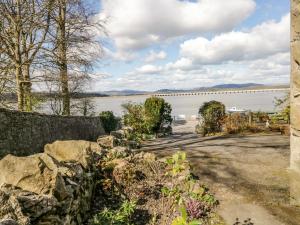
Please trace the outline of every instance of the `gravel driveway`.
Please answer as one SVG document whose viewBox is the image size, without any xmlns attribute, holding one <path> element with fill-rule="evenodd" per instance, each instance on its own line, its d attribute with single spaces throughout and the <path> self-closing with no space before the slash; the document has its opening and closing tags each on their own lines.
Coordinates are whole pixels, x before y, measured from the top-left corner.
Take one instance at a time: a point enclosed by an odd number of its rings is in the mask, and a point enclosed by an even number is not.
<svg viewBox="0 0 300 225">
<path fill-rule="evenodd" d="M 174 128 L 174 134 L 169 137 L 155 140 L 144 143 L 142 150 L 156 153 L 161 156 L 170 155 L 180 149 L 186 151 L 196 173 L 202 180 L 216 195 L 220 202 L 219 213 L 229 225 L 234 224 L 237 217 L 241 221 L 250 218 L 255 225 L 300 225 L 300 208 L 290 204 L 291 200 L 290 195 L 293 191 L 290 184 L 296 182 L 291 177 L 288 170 L 289 162 L 289 138 L 278 134 L 264 135 L 258 135 L 209 137 L 203 138 L 193 133 L 195 122 L 189 122 L 184 124 L 177 124 Z M 295 185 L 297 190 L 300 186 Z"/>
</svg>

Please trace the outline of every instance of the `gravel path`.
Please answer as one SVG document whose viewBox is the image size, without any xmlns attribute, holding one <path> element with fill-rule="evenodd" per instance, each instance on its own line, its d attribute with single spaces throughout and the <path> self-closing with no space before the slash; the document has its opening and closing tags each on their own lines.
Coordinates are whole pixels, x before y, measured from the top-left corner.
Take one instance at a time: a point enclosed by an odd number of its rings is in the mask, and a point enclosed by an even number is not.
<svg viewBox="0 0 300 225">
<path fill-rule="evenodd" d="M 174 133 L 172 136 L 144 143 L 142 150 L 156 153 L 161 156 L 170 155 L 180 149 L 186 151 L 196 173 L 203 181 L 216 195 L 220 202 L 219 213 L 229 225 L 234 224 L 237 217 L 241 221 L 250 218 L 255 225 L 300 225 L 300 207 L 292 206 L 290 195 L 293 191 L 290 184 L 294 182 L 288 170 L 289 162 L 289 139 L 288 137 L 275 134 L 271 135 L 258 135 L 215 137 L 209 137 L 203 138 L 193 133 L 195 125 L 195 120 L 184 124 L 178 124 L 174 126 Z M 297 190 L 300 186 L 295 185 Z"/>
</svg>

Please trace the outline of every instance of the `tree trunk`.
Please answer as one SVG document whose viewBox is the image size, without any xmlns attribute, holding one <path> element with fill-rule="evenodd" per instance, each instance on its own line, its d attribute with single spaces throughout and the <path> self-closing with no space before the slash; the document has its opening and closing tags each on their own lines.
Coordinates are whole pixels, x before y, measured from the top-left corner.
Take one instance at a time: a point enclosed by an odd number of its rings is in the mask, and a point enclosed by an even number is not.
<svg viewBox="0 0 300 225">
<path fill-rule="evenodd" d="M 16 18 L 15 27 L 14 37 L 16 41 L 15 46 L 14 52 L 15 56 L 15 72 L 17 87 L 18 108 L 19 111 L 24 111 L 24 94 L 23 85 L 22 66 L 22 61 L 21 52 L 20 48 L 21 48 L 20 44 L 21 40 L 21 24 L 20 20 L 21 16 L 21 4 L 20 0 L 17 0 L 16 5 L 17 3 L 17 14 Z"/>
<path fill-rule="evenodd" d="M 66 2 L 65 0 L 61 0 L 59 5 L 58 32 L 58 43 L 59 59 L 59 63 L 60 77 L 61 87 L 63 106 L 63 115 L 70 115 L 70 103 L 69 82 L 68 77 L 67 56 L 66 35 Z"/>
<path fill-rule="evenodd" d="M 30 112 L 32 111 L 32 101 L 31 88 L 30 71 L 30 67 L 29 63 L 24 65 L 23 66 L 23 72 L 24 80 L 23 84 L 24 98 L 24 107 L 25 111 Z"/>
<path fill-rule="evenodd" d="M 300 4 L 299 0 L 292 0 L 291 17 L 291 169 L 292 169 L 300 173 Z"/>
<path fill-rule="evenodd" d="M 16 65 L 15 70 L 16 82 L 17 86 L 16 88 L 18 108 L 19 111 L 23 111 L 24 109 L 24 93 L 23 89 L 22 74 L 21 66 L 20 65 Z"/>
</svg>

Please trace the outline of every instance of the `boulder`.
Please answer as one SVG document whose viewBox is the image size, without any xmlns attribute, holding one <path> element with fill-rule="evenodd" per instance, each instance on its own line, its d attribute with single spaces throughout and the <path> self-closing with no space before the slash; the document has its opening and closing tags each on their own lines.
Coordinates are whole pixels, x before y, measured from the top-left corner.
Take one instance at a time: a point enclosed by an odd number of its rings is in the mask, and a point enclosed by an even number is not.
<svg viewBox="0 0 300 225">
<path fill-rule="evenodd" d="M 78 147 L 73 154 L 71 150 L 66 150 L 69 154 L 62 154 L 64 149 L 59 147 L 63 145 L 57 143 L 47 147 L 46 153 L 42 153 L 26 157 L 19 157 L 8 155 L 0 161 L 0 220 L 15 220 L 20 225 L 38 224 L 49 225 L 60 225 L 65 224 L 80 225 L 87 216 L 87 211 L 89 213 L 95 184 L 93 167 L 89 164 L 90 160 L 85 161 L 86 157 L 90 157 L 89 152 L 89 148 Z M 79 154 L 79 149 L 83 149 L 84 154 Z M 82 164 L 91 169 L 85 169 Z"/>
<path fill-rule="evenodd" d="M 95 159 L 94 154 L 101 154 L 101 148 L 97 143 L 86 141 L 57 141 L 51 144 L 47 144 L 44 148 L 44 152 L 46 153 L 60 162 L 78 162 L 86 169 L 91 165 L 93 164 Z"/>
<path fill-rule="evenodd" d="M 26 157 L 17 157 L 12 155 L 8 155 L 0 161 L 0 186 L 4 184 L 9 184 L 20 188 L 26 191 L 29 191 L 38 194 L 54 194 L 53 191 L 57 189 L 63 190 L 65 188 L 60 185 L 61 176 L 58 172 L 58 167 L 57 163 L 52 158 L 42 152 L 41 154 L 38 154 Z"/>
<path fill-rule="evenodd" d="M 102 136 L 97 139 L 97 143 L 102 147 L 106 149 L 110 149 L 116 146 L 116 138 L 113 136 L 110 135 L 106 136 Z"/>
</svg>

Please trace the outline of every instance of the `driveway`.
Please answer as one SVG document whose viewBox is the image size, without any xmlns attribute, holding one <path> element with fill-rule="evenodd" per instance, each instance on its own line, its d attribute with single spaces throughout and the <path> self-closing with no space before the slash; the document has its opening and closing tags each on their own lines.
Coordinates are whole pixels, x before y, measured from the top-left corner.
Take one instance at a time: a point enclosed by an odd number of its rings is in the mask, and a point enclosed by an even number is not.
<svg viewBox="0 0 300 225">
<path fill-rule="evenodd" d="M 169 137 L 155 140 L 144 143 L 142 150 L 155 153 L 162 157 L 171 155 L 180 149 L 186 151 L 196 175 L 207 185 L 220 201 L 219 213 L 229 225 L 234 224 L 237 218 L 241 221 L 251 218 L 251 222 L 257 225 L 300 225 L 300 208 L 290 204 L 292 200 L 290 196 L 295 191 L 290 187 L 295 186 L 298 191 L 299 185 L 289 185 L 296 182 L 292 179 L 288 170 L 289 164 L 289 138 L 278 134 L 266 135 L 259 135 L 208 137 L 203 138 L 193 133 L 195 122 L 189 122 L 185 124 L 177 124 L 174 128 L 174 134 Z"/>
</svg>

